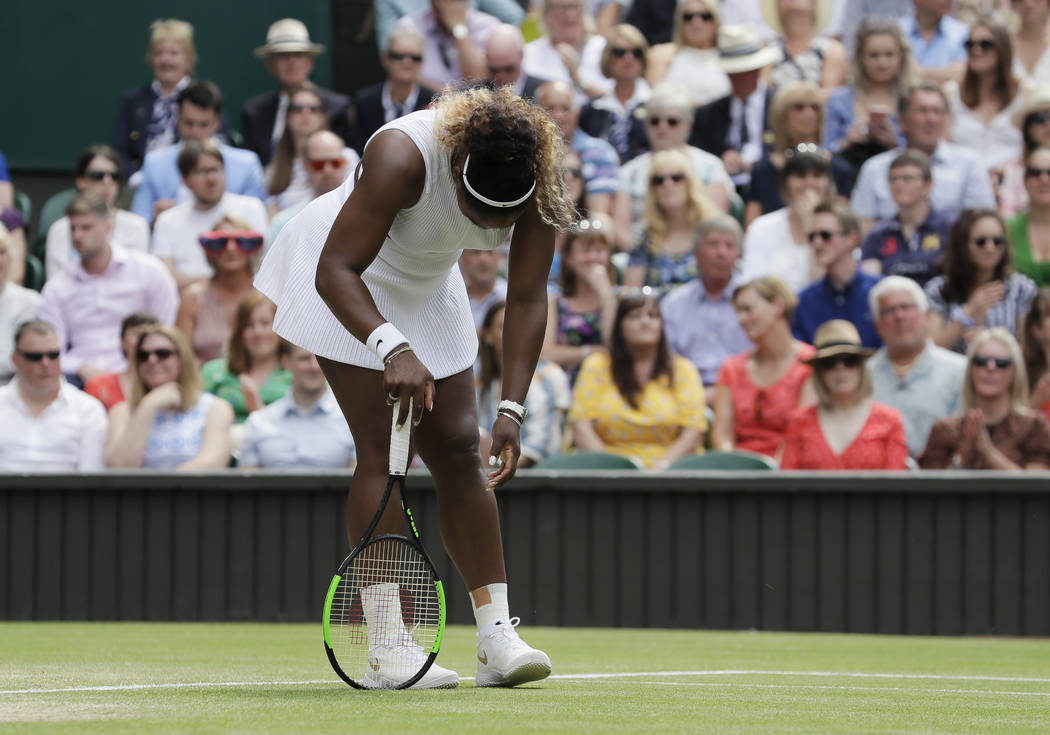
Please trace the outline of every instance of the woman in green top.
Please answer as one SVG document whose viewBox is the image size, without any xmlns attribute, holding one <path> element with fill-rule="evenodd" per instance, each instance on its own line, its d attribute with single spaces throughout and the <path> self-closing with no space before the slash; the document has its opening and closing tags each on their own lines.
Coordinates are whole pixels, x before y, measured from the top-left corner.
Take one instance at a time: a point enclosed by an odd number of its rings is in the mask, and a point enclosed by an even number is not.
<svg viewBox="0 0 1050 735">
<path fill-rule="evenodd" d="M 280 368 L 280 357 L 289 350 L 288 344 L 273 331 L 275 305 L 259 292 L 253 290 L 240 301 L 235 315 L 226 359 L 218 359 L 205 363 L 202 369 L 205 390 L 224 399 L 233 406 L 237 425 L 243 423 L 250 413 L 284 396 L 290 386 L 290 373 Z"/>
<path fill-rule="evenodd" d="M 1007 226 L 1009 239 L 1014 249 L 1014 264 L 1017 271 L 1026 275 L 1041 286 L 1050 285 L 1050 148 L 1040 147 L 1029 152 L 1025 158 L 1024 181 L 1029 198 L 1029 208 L 1009 221 Z"/>
</svg>

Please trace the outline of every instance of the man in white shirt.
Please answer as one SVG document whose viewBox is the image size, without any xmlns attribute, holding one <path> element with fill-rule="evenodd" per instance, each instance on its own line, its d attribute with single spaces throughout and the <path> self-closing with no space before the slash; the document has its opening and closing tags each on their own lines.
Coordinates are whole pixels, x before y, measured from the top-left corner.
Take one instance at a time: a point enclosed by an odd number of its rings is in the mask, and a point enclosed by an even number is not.
<svg viewBox="0 0 1050 735">
<path fill-rule="evenodd" d="M 39 293 L 16 284 L 8 282 L 7 277 L 12 258 L 11 253 L 12 247 L 9 234 L 5 227 L 0 224 L 0 385 L 7 382 L 13 373 L 13 367 L 10 360 L 10 354 L 14 343 L 13 336 L 18 325 L 36 315 L 41 298 Z"/>
<path fill-rule="evenodd" d="M 281 359 L 282 367 L 291 373 L 291 387 L 285 396 L 265 407 L 250 414 L 244 428 L 239 466 L 293 469 L 335 468 L 353 466 L 356 460 L 355 446 L 348 426 L 313 354 L 294 345 Z"/>
<path fill-rule="evenodd" d="M 158 216 L 151 245 L 151 252 L 169 267 L 180 289 L 196 281 L 212 276 L 212 269 L 198 240 L 200 234 L 211 231 L 223 215 L 234 215 L 248 221 L 259 234 L 267 231 L 268 217 L 264 204 L 255 197 L 225 192 L 224 153 L 212 142 L 191 141 L 186 143 L 178 159 L 178 167 L 184 183 L 192 193 L 192 200 L 179 204 Z"/>
<path fill-rule="evenodd" d="M 59 339 L 52 325 L 39 320 L 30 320 L 20 325 L 15 335 L 15 348 L 11 358 L 17 376 L 11 383 L 0 388 L 0 472 L 87 472 L 102 470 L 107 420 L 105 409 L 98 400 L 78 390 L 63 380 L 59 360 Z"/>
</svg>

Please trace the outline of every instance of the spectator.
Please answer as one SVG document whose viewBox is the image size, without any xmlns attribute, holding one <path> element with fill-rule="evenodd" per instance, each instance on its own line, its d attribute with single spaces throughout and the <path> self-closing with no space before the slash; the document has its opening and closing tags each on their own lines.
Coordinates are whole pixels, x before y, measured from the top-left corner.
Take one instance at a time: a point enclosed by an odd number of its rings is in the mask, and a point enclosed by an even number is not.
<svg viewBox="0 0 1050 735">
<path fill-rule="evenodd" d="M 613 212 L 623 247 L 630 245 L 629 237 L 637 223 L 643 219 L 645 197 L 648 190 L 653 156 L 661 151 L 679 150 L 688 156 L 695 176 L 700 182 L 709 201 L 721 211 L 729 212 L 731 197 L 736 197 L 733 184 L 719 158 L 687 143 L 691 131 L 693 111 L 685 88 L 667 82 L 654 89 L 646 109 L 645 126 L 651 149 L 628 162 L 620 169 L 618 190 L 616 194 Z"/>
<path fill-rule="evenodd" d="M 1016 334 L 1037 290 L 1031 279 L 1013 270 L 1012 255 L 1001 216 L 993 209 L 966 210 L 952 227 L 942 265 L 943 274 L 931 279 L 924 288 L 931 305 L 930 335 L 938 345 L 963 353 L 977 328 L 1001 326 L 1012 334 Z"/>
<path fill-rule="evenodd" d="M 868 296 L 877 331 L 884 344 L 866 363 L 873 380 L 875 400 L 896 408 L 903 418 L 909 454 L 915 458 L 922 452 L 934 422 L 956 412 L 959 407 L 966 360 L 959 354 L 935 345 L 927 335 L 926 322 L 930 305 L 919 284 L 908 278 L 890 275 L 883 279 L 870 291 Z"/>
<path fill-rule="evenodd" d="M 199 236 L 199 246 L 205 252 L 212 275 L 207 280 L 194 282 L 184 289 L 175 324 L 188 339 L 195 356 L 200 364 L 222 357 L 225 353 L 238 304 L 254 290 L 252 281 L 262 256 L 262 234 L 252 230 L 250 224 L 232 215 L 226 215 L 216 222 L 211 231 Z"/>
<path fill-rule="evenodd" d="M 16 284 L 8 282 L 7 275 L 12 259 L 11 255 L 12 247 L 7 229 L 0 225 L 0 386 L 9 381 L 14 371 L 10 357 L 14 344 L 14 334 L 19 325 L 36 315 L 42 297 L 39 293 Z"/>
<path fill-rule="evenodd" d="M 600 71 L 600 60 L 606 41 L 605 37 L 599 34 L 591 34 L 586 30 L 590 21 L 584 0 L 540 0 L 542 25 L 547 34 L 526 44 L 524 51 L 523 69 L 529 75 L 567 84 L 569 89 L 579 91 L 575 101 L 578 107 L 588 98 L 601 97 L 614 86 Z"/>
<path fill-rule="evenodd" d="M 1040 87 L 1032 90 L 1026 97 L 1025 104 L 1014 112 L 1013 123 L 1020 130 L 1024 144 L 1024 155 L 1004 165 L 997 190 L 998 208 L 1003 217 L 1012 217 L 1027 208 L 1029 203 L 1026 185 L 1026 159 L 1028 154 L 1041 147 L 1050 148 L 1050 87 Z"/>
<path fill-rule="evenodd" d="M 650 286 L 662 294 L 675 285 L 688 282 L 697 276 L 696 262 L 693 252 L 697 244 L 697 229 L 703 221 L 717 215 L 718 211 L 707 199 L 686 155 L 677 149 L 657 152 L 652 158 L 650 184 L 646 193 L 644 218 L 640 225 L 622 282 L 629 287 Z"/>
<path fill-rule="evenodd" d="M 62 271 L 48 281 L 43 290 L 39 317 L 54 326 L 62 351 L 62 366 L 68 376 L 82 385 L 97 374 L 123 370 L 126 364 L 120 345 L 119 326 L 126 316 L 136 310 L 150 311 L 164 324 L 172 324 L 179 300 L 174 280 L 161 262 L 151 255 L 128 249 L 111 242 L 113 227 L 109 207 L 105 202 L 77 194 L 65 209 L 70 221 L 72 242 L 80 257 L 78 265 Z"/>
<path fill-rule="evenodd" d="M 952 81 L 946 86 L 950 103 L 952 141 L 968 149 L 979 157 L 986 171 L 996 180 L 1000 177 L 1002 168 L 1022 156 L 1022 139 L 1020 131 L 1012 123 L 1012 115 L 1023 106 L 1019 82 L 1013 72 L 1013 55 L 1009 33 L 1005 26 L 987 19 L 976 21 L 970 28 L 969 37 L 964 44 L 967 55 L 966 70 L 960 85 Z"/>
<path fill-rule="evenodd" d="M 152 151 L 146 155 L 141 171 L 142 178 L 132 202 L 132 211 L 153 223 L 160 213 L 193 196 L 180 177 L 178 160 L 186 143 L 193 141 L 200 143 L 211 141 L 219 129 L 222 117 L 222 96 L 218 88 L 212 82 L 198 81 L 192 83 L 179 93 L 177 126 L 180 142 Z M 221 152 L 225 166 L 225 189 L 232 193 L 250 196 L 263 200 L 262 169 L 258 158 L 250 151 L 234 148 L 228 145 L 215 143 Z"/>
<path fill-rule="evenodd" d="M 1025 186 L 1029 203 L 1028 209 L 1007 222 L 1007 229 L 1017 270 L 1030 278 L 1039 286 L 1050 285 L 1050 148 L 1042 147 L 1033 150 L 1025 156 Z"/>
<path fill-rule="evenodd" d="M 355 151 L 362 152 L 367 141 L 383 125 L 411 112 L 427 108 L 431 104 L 436 92 L 420 84 L 420 71 L 424 58 L 425 39 L 421 32 L 408 28 L 397 28 L 390 35 L 380 59 L 386 77 L 384 81 L 358 90 L 354 96 L 351 111 L 352 127 L 348 142 Z"/>
<path fill-rule="evenodd" d="M 375 12 L 375 27 L 377 47 L 384 50 L 396 33 L 398 20 L 405 16 L 424 11 L 428 5 L 427 0 L 376 0 L 373 4 Z M 492 16 L 513 28 L 519 27 L 526 16 L 521 4 L 511 0 L 470 0 L 467 4 L 472 8 Z"/>
<path fill-rule="evenodd" d="M 574 211 L 577 217 L 582 220 L 588 220 L 588 211 L 586 207 L 586 188 L 582 168 L 582 162 L 578 154 L 570 149 L 564 152 L 561 164 L 565 190 L 565 196 L 568 201 L 572 202 Z M 558 290 L 561 276 L 561 265 L 566 242 L 572 235 L 571 229 L 557 230 L 555 236 L 555 251 L 548 279 L 549 290 Z"/>
<path fill-rule="evenodd" d="M 135 172 L 140 168 L 147 153 L 173 144 L 177 139 L 176 117 L 178 96 L 192 81 L 192 75 L 198 59 L 194 43 L 194 28 L 189 22 L 173 19 L 155 20 L 150 26 L 150 39 L 146 60 L 154 74 L 151 82 L 123 94 L 114 127 L 113 146 Z"/>
<path fill-rule="evenodd" d="M 746 351 L 752 345 L 736 318 L 731 298 L 741 282 L 735 268 L 740 255 L 742 231 L 738 222 L 729 215 L 719 215 L 700 223 L 694 253 L 699 275 L 693 280 L 674 289 L 661 300 L 660 305 L 669 344 L 673 352 L 689 359 L 700 372 L 708 402 L 714 402 L 716 377 L 726 357 Z"/>
<path fill-rule="evenodd" d="M 965 23 L 951 16 L 952 0 L 914 0 L 912 13 L 900 19 L 901 27 L 910 44 L 923 77 L 938 83 L 959 78 L 962 74 L 966 59 L 964 44 L 969 35 L 969 28 Z"/>
<path fill-rule="evenodd" d="M 551 362 L 541 361 L 535 370 L 525 398 L 526 418 L 521 428 L 521 456 L 518 461 L 519 467 L 529 467 L 561 452 L 565 438 L 566 418 L 572 399 L 568 376 L 559 366 Z M 500 401 L 503 357 L 503 332 L 505 301 L 494 301 L 484 315 L 480 327 L 480 377 L 478 389 L 478 418 L 484 452 L 488 451 L 486 444 L 491 442 L 488 431 L 495 419 Z"/>
<path fill-rule="evenodd" d="M 310 186 L 311 197 L 300 201 L 277 213 L 271 220 L 267 241 L 272 243 L 286 223 L 303 209 L 312 200 L 337 188 L 349 177 L 353 175 L 353 169 L 349 164 L 348 156 L 353 153 L 352 160 L 357 160 L 357 153 L 345 147 L 342 140 L 331 131 L 321 130 L 308 137 L 303 148 L 301 156 L 301 164 Z"/>
<path fill-rule="evenodd" d="M 786 284 L 774 275 L 747 282 L 733 292 L 733 302 L 740 324 L 747 336 L 755 345 L 754 349 L 727 358 L 720 369 L 716 385 L 715 418 L 711 436 L 711 447 L 716 450 L 747 450 L 775 457 L 780 451 L 790 417 L 796 408 L 811 405 L 814 401 L 809 388 L 804 389 L 813 371 L 805 361 L 814 356 L 814 348 L 793 338 L 789 325 L 798 301 Z"/>
<path fill-rule="evenodd" d="M 422 65 L 420 72 L 422 83 L 433 89 L 439 90 L 449 85 L 480 80 L 486 76 L 486 66 L 483 48 L 489 34 L 501 22 L 496 17 L 472 8 L 465 0 L 432 0 L 425 8 L 400 18 L 395 27 L 415 30 L 424 36 L 425 42 Z"/>
<path fill-rule="evenodd" d="M 463 251 L 459 260 L 460 269 L 464 280 L 476 328 L 480 331 L 484 318 L 494 303 L 505 301 L 506 296 L 507 282 L 500 274 L 504 256 L 498 247 L 492 250 L 476 250 L 468 249 Z"/>
<path fill-rule="evenodd" d="M 905 470 L 908 453 L 901 416 L 895 408 L 872 400 L 873 387 L 871 375 L 864 367 L 871 350 L 862 346 L 859 334 L 849 321 L 835 319 L 822 324 L 816 332 L 814 357 L 806 361 L 813 367 L 813 385 L 818 398 L 818 405 L 800 409 L 792 417 L 787 427 L 781 469 L 819 470 Z"/>
<path fill-rule="evenodd" d="M 851 84 L 842 86 L 832 92 L 827 100 L 827 114 L 824 143 L 825 147 L 838 154 L 857 171 L 870 157 L 905 144 L 896 109 L 901 90 L 911 84 L 914 72 L 910 49 L 897 22 L 886 17 L 867 17 L 857 27 Z"/>
<path fill-rule="evenodd" d="M 930 199 L 933 209 L 953 217 L 962 209 L 994 206 L 995 200 L 987 172 L 976 155 L 967 149 L 945 141 L 948 105 L 946 96 L 938 85 L 928 82 L 921 82 L 908 88 L 900 98 L 900 120 L 907 147 L 917 149 L 931 157 L 933 172 L 933 187 Z M 862 219 L 865 233 L 876 219 L 890 219 L 898 210 L 890 193 L 888 171 L 891 163 L 906 148 L 898 148 L 873 156 L 861 168 L 851 198 L 851 206 Z"/>
<path fill-rule="evenodd" d="M 101 401 L 107 411 L 111 410 L 115 405 L 125 400 L 130 395 L 135 378 L 136 368 L 134 354 L 139 337 L 150 327 L 159 324 L 155 315 L 143 311 L 134 311 L 122 321 L 120 330 L 121 348 L 127 363 L 124 371 L 99 374 L 85 382 L 84 391 Z"/>
<path fill-rule="evenodd" d="M 616 190 L 619 171 L 619 162 L 616 152 L 608 142 L 591 136 L 578 128 L 580 108 L 569 85 L 563 82 L 547 82 L 540 87 L 537 94 L 537 103 L 545 109 L 560 129 L 567 148 L 571 146 L 580 156 L 587 189 L 587 208 L 591 213 L 602 212 L 608 213 L 611 209 L 612 197 Z"/>
<path fill-rule="evenodd" d="M 933 209 L 930 201 L 933 174 L 929 157 L 917 150 L 905 150 L 893 159 L 888 173 L 890 193 L 898 209 L 896 216 L 878 221 L 864 238 L 862 249 L 862 267 L 867 273 L 905 276 L 914 280 L 920 285 L 924 285 L 939 272 L 938 263 L 945 249 L 952 220 Z"/>
<path fill-rule="evenodd" d="M 308 80 L 315 66 L 316 57 L 324 52 L 324 46 L 311 42 L 308 29 L 298 19 L 286 18 L 275 22 L 268 28 L 265 45 L 254 49 L 254 56 L 263 61 L 267 71 L 278 81 L 279 89 L 250 98 L 241 106 L 242 130 L 246 147 L 255 152 L 263 166 L 269 163 L 284 132 L 290 100 L 289 92 Z M 330 129 L 345 140 L 349 137 L 348 114 L 350 99 L 346 96 L 321 87 L 320 92 L 324 98 Z"/>
<path fill-rule="evenodd" d="M 842 44 L 835 39 L 820 35 L 831 18 L 832 0 L 810 0 L 806 3 L 795 0 L 775 0 L 762 3 L 761 8 L 764 19 L 778 36 L 776 43 L 780 48 L 782 59 L 772 67 L 770 81 L 775 88 L 791 82 L 805 80 L 817 84 L 825 95 L 845 82 L 849 64 L 848 56 Z"/>
<path fill-rule="evenodd" d="M 230 458 L 230 429 L 234 414 L 228 403 L 202 390 L 201 380 L 194 357 L 184 337 L 176 328 L 160 325 L 146 328 L 137 341 L 134 356 L 134 378 L 128 399 L 111 409 L 105 455 L 107 467 L 138 468 L 176 471 L 218 469 L 227 468 Z"/>
<path fill-rule="evenodd" d="M 291 387 L 284 397 L 251 414 L 245 423 L 238 467 L 257 467 L 272 469 L 310 469 L 352 467 L 356 461 L 356 448 L 348 427 L 313 353 L 293 345 L 282 359 L 282 365 L 291 377 Z"/>
<path fill-rule="evenodd" d="M 21 285 L 25 277 L 26 243 L 25 238 L 25 223 L 20 212 L 14 208 L 14 190 L 10 177 L 5 157 L 0 152 L 0 225 L 7 233 L 8 248 L 11 259 L 7 269 L 7 282 Z"/>
<path fill-rule="evenodd" d="M 628 24 L 619 24 L 611 30 L 601 56 L 600 68 L 603 75 L 613 80 L 613 89 L 588 103 L 581 111 L 579 127 L 587 133 L 610 143 L 624 164 L 648 148 L 642 123 L 638 119 L 640 110 L 650 97 L 651 90 L 644 77 L 649 44 L 639 30 Z"/>
<path fill-rule="evenodd" d="M 824 270 L 826 275 L 820 280 L 811 284 L 799 293 L 799 303 L 792 322 L 792 332 L 797 339 L 812 344 L 821 325 L 836 320 L 849 322 L 858 333 L 861 344 L 866 348 L 875 348 L 882 344 L 875 329 L 867 295 L 880 278 L 861 271 L 855 255 L 860 239 L 859 220 L 846 204 L 834 203 L 820 205 L 815 209 L 808 237 L 816 266 Z"/>
<path fill-rule="evenodd" d="M 234 317 L 226 358 L 215 359 L 203 365 L 202 374 L 205 390 L 225 400 L 233 407 L 236 424 L 242 424 L 250 413 L 272 403 L 286 394 L 290 385 L 290 374 L 281 367 L 281 357 L 288 352 L 290 346 L 273 332 L 274 304 L 259 292 L 251 291 L 239 303 Z"/>
<path fill-rule="evenodd" d="M 714 0 L 684 0 L 677 3 L 674 13 L 674 27 L 672 41 L 651 47 L 649 54 L 646 76 L 647 81 L 654 87 L 663 82 L 671 82 L 686 89 L 693 107 L 698 107 L 730 94 L 730 88 L 728 76 L 720 64 L 717 46 L 718 31 L 721 11 L 720 4 Z"/>
<path fill-rule="evenodd" d="M 962 399 L 963 413 L 940 420 L 932 428 L 927 446 L 918 461 L 923 469 L 977 469 L 1016 470 L 1025 469 L 1050 470 L 1050 425 L 1042 414 L 1030 409 L 1027 376 L 1021 351 L 1012 334 L 1004 328 L 999 327 L 981 331 L 969 344 Z"/>
<path fill-rule="evenodd" d="M 706 104 L 696 110 L 690 143 L 721 158 L 726 170 L 739 188 L 749 183 L 751 167 L 763 156 L 772 90 L 763 79 L 765 69 L 780 58 L 776 49 L 764 46 L 753 30 L 746 26 L 721 25 L 718 34 L 718 43 L 721 66 L 729 78 L 731 93 Z"/>
<path fill-rule="evenodd" d="M 1013 73 L 1023 81 L 1029 81 L 1043 85 L 1050 84 L 1050 53 L 1047 53 L 1048 46 L 1047 29 L 1050 25 L 1050 2 L 1046 0 L 1034 0 L 1029 2 L 1012 2 L 1011 6 L 1019 21 L 1013 34 L 1012 43 L 1014 52 Z"/>
<path fill-rule="evenodd" d="M 167 265 L 182 290 L 196 281 L 204 280 L 212 275 L 212 269 L 198 239 L 201 234 L 213 229 L 220 218 L 229 215 L 244 220 L 249 226 L 245 229 L 266 232 L 267 218 L 265 207 L 258 198 L 229 192 L 226 188 L 228 166 L 225 153 L 211 142 L 191 141 L 184 146 L 178 158 L 178 169 L 186 186 L 190 190 L 192 198 L 162 213 L 157 219 L 152 242 L 152 252 Z"/>
<path fill-rule="evenodd" d="M 799 152 L 818 153 L 828 159 L 838 194 L 847 198 L 853 186 L 854 172 L 846 161 L 818 147 L 823 138 L 824 108 L 822 93 L 815 83 L 808 81 L 786 82 L 778 89 L 772 100 L 770 118 L 774 139 L 773 149 L 753 166 L 751 173 L 751 183 L 746 196 L 745 227 L 763 213 L 778 210 L 784 206 L 779 190 L 780 173 L 788 157 Z"/>
<path fill-rule="evenodd" d="M 273 215 L 295 204 L 307 202 L 313 198 L 311 185 L 301 161 L 307 139 L 313 134 L 328 127 L 323 97 L 315 86 L 307 82 L 289 92 L 290 101 L 285 129 L 271 163 L 264 172 L 264 178 L 267 186 L 269 215 Z M 354 169 L 360 159 L 354 150 L 346 148 L 341 155 L 345 172 Z"/>
<path fill-rule="evenodd" d="M 75 167 L 74 182 L 77 192 L 105 201 L 112 209 L 114 222 L 113 241 L 127 248 L 147 252 L 149 248 L 149 223 L 139 216 L 115 207 L 123 179 L 123 160 L 118 152 L 109 146 L 97 145 L 86 149 L 80 154 Z M 72 245 L 69 218 L 62 217 L 53 223 L 47 232 L 46 245 L 46 273 L 49 278 L 80 258 Z"/>
<path fill-rule="evenodd" d="M 620 300 L 612 328 L 609 352 L 590 355 L 582 365 L 569 416 L 576 446 L 581 450 L 602 451 L 631 457 L 646 469 L 664 470 L 680 458 L 698 451 L 706 425 L 703 390 L 697 370 L 686 358 L 671 354 L 656 299 L 645 296 L 631 296 Z"/>
<path fill-rule="evenodd" d="M 820 153 L 795 151 L 787 160 L 781 172 L 781 197 L 788 204 L 784 208 L 759 216 L 747 230 L 741 267 L 745 281 L 764 275 L 777 274 L 795 293 L 824 275 L 823 269 L 815 263 L 808 240 L 814 210 L 820 204 L 834 201 L 835 191 L 831 176 L 830 162 Z"/>
<path fill-rule="evenodd" d="M 594 351 L 603 349 L 616 310 L 616 298 L 613 293 L 614 271 L 610 261 L 612 238 L 609 218 L 597 214 L 593 219 L 581 221 L 573 230 L 562 251 L 560 293 L 550 296 L 546 331 L 540 359 L 553 362 L 565 369 L 573 380 L 583 360 Z"/>
<path fill-rule="evenodd" d="M 15 369 L 16 378 L 0 390 L 0 472 L 90 472 L 102 469 L 107 420 L 105 410 L 96 399 L 81 392 L 63 380 L 59 358 L 59 339 L 51 324 L 34 319 L 22 323 L 14 333 L 14 351 L 10 357 Z"/>
<path fill-rule="evenodd" d="M 844 0 L 841 5 L 842 11 L 839 29 L 841 38 L 849 53 L 855 53 L 859 44 L 855 43 L 859 27 L 863 21 L 869 18 L 881 20 L 891 20 L 900 29 L 899 19 L 909 14 L 913 9 L 912 0 Z"/>
<path fill-rule="evenodd" d="M 504 23 L 497 27 L 490 33 L 485 46 L 486 63 L 488 68 L 487 83 L 492 86 L 500 86 L 511 85 L 518 96 L 531 101 L 535 101 L 537 90 L 544 83 L 545 79 L 532 76 L 524 72 L 523 68 L 525 39 L 519 27 Z"/>
<path fill-rule="evenodd" d="M 1050 420 L 1050 288 L 1042 287 L 1032 302 L 1031 307 L 1026 317 L 1021 342 L 1029 385 L 1030 395 L 1030 406 L 1041 411 Z"/>
</svg>

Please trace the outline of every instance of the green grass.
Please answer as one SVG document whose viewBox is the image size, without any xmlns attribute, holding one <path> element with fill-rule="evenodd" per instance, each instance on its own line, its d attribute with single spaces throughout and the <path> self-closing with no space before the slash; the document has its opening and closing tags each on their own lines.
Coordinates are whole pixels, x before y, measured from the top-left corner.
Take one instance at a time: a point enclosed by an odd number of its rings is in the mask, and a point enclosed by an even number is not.
<svg viewBox="0 0 1050 735">
<path fill-rule="evenodd" d="M 556 678 L 511 690 L 474 689 L 469 680 L 453 691 L 358 692 L 336 680 L 323 653 L 319 625 L 0 623 L 0 726 L 0 732 L 154 733 L 197 732 L 270 733 L 315 732 L 364 733 L 641 733 L 1040 733 L 1050 733 L 1050 641 L 1042 639 L 924 638 L 772 633 L 534 628 L 523 631 L 527 640 L 552 655 Z M 467 676 L 474 675 L 473 630 L 450 627 L 439 662 Z M 230 685 L 58 692 L 6 693 L 12 690 L 204 682 Z M 642 675 L 586 678 L 585 674 L 631 674 Z"/>
</svg>

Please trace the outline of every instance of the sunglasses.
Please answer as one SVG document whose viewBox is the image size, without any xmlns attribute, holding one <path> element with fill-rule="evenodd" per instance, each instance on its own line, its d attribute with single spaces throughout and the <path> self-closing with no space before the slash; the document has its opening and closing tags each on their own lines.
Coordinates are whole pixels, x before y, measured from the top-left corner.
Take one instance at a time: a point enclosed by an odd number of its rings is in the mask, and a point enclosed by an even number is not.
<svg viewBox="0 0 1050 735">
<path fill-rule="evenodd" d="M 831 241 L 834 236 L 841 234 L 840 232 L 836 232 L 825 230 L 814 230 L 816 231 L 809 232 L 807 236 L 809 242 L 813 243 L 819 240 L 825 242 Z"/>
<path fill-rule="evenodd" d="M 1014 361 L 1010 358 L 997 358 L 989 356 L 974 355 L 971 361 L 974 366 L 981 367 L 988 367 L 992 365 L 999 369 L 1005 369 L 1011 366 Z"/>
<path fill-rule="evenodd" d="M 981 237 L 976 237 L 971 240 L 974 244 L 981 248 L 984 248 L 990 245 L 997 249 L 1004 246 L 1006 242 L 1005 238 L 1001 236 L 987 237 L 989 236 L 979 236 Z"/>
<path fill-rule="evenodd" d="M 392 52 L 388 52 L 387 57 L 392 61 L 399 62 L 407 59 L 410 60 L 414 63 L 421 63 L 423 59 L 422 54 L 412 54 L 390 51 Z"/>
<path fill-rule="evenodd" d="M 583 177 L 583 172 L 582 168 L 578 167 L 567 167 L 562 169 L 563 176 L 571 176 L 578 179 Z"/>
<path fill-rule="evenodd" d="M 320 113 L 324 113 L 324 106 L 321 104 L 311 104 L 307 105 L 299 104 L 291 104 L 288 110 L 292 113 L 301 113 L 305 112 Z"/>
<path fill-rule="evenodd" d="M 210 253 L 221 253 L 226 247 L 228 242 L 232 239 L 241 251 L 247 253 L 252 253 L 260 249 L 263 243 L 263 237 L 260 233 L 253 231 L 238 231 L 234 232 L 220 231 L 213 231 L 201 234 L 198 239 L 202 247 Z"/>
<path fill-rule="evenodd" d="M 18 354 L 22 356 L 26 360 L 30 362 L 42 362 L 45 357 L 52 361 L 57 361 L 60 356 L 60 351 L 58 350 L 42 352 L 17 350 Z"/>
<path fill-rule="evenodd" d="M 335 158 L 333 159 L 318 159 L 309 161 L 309 165 L 311 169 L 318 172 L 323 170 L 329 166 L 336 170 L 342 169 L 345 166 L 346 162 L 344 158 Z"/>
<path fill-rule="evenodd" d="M 987 52 L 993 50 L 995 47 L 994 41 L 987 39 L 977 41 L 969 39 L 963 43 L 967 52 L 971 52 L 975 49 L 979 48 L 983 52 Z"/>
<path fill-rule="evenodd" d="M 650 116 L 648 119 L 648 123 L 654 127 L 659 125 L 664 122 L 669 126 L 673 128 L 678 126 L 681 122 L 681 118 L 654 116 Z"/>
<path fill-rule="evenodd" d="M 714 19 L 714 15 L 709 12 L 701 12 L 697 13 L 689 12 L 685 12 L 682 17 L 684 22 L 688 23 L 695 19 L 699 19 L 708 22 L 712 22 Z"/>
<path fill-rule="evenodd" d="M 631 49 L 619 47 L 610 48 L 611 55 L 617 58 L 623 58 L 629 54 L 633 55 L 635 59 L 642 60 L 645 54 L 644 49 L 637 47 Z"/>
<path fill-rule="evenodd" d="M 1024 174 L 1026 178 L 1037 178 L 1050 177 L 1050 169 L 1046 169 L 1034 167 L 1026 167 Z"/>
<path fill-rule="evenodd" d="M 1043 111 L 1033 112 L 1026 117 L 1025 124 L 1042 124 L 1050 120 L 1050 111 Z"/>
<path fill-rule="evenodd" d="M 518 65 L 508 65 L 504 66 L 489 66 L 488 69 L 491 77 L 500 74 L 510 74 L 516 72 L 518 69 Z"/>
<path fill-rule="evenodd" d="M 820 112 L 822 107 L 819 103 L 815 103 L 796 102 L 791 105 L 791 109 L 794 111 L 801 111 L 807 109 L 811 109 L 816 112 Z"/>
<path fill-rule="evenodd" d="M 650 181 L 653 186 L 659 186 L 668 180 L 675 183 L 680 183 L 685 180 L 685 175 L 681 173 L 673 173 L 675 174 L 663 175 L 655 175 L 650 178 Z"/>
<path fill-rule="evenodd" d="M 121 173 L 114 171 L 100 171 L 96 170 L 85 172 L 84 176 L 92 181 L 99 182 L 107 178 L 119 183 L 122 179 Z"/>
<path fill-rule="evenodd" d="M 148 363 L 151 357 L 156 357 L 158 361 L 163 361 L 168 359 L 175 354 L 175 350 L 168 348 L 160 348 L 153 350 L 138 349 L 136 353 L 136 358 L 138 363 Z"/>
<path fill-rule="evenodd" d="M 817 364 L 820 369 L 829 370 L 834 368 L 839 365 L 849 368 L 853 368 L 857 367 L 861 364 L 862 360 L 861 356 L 847 353 L 836 355 L 818 360 Z"/>
</svg>

